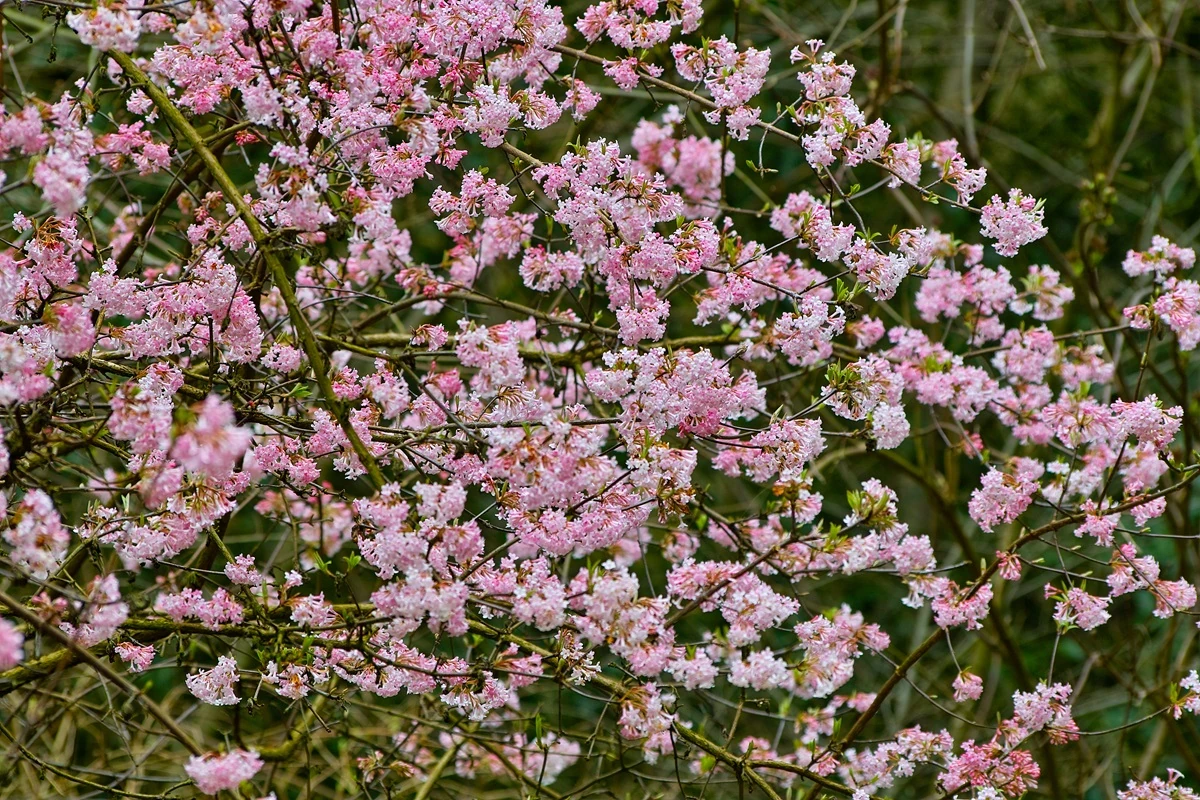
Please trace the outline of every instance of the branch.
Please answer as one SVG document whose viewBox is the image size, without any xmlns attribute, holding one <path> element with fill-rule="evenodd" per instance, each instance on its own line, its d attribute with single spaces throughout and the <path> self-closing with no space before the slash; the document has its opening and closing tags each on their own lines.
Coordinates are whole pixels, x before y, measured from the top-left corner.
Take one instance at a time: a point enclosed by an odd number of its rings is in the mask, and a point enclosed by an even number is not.
<svg viewBox="0 0 1200 800">
<path fill-rule="evenodd" d="M 45 636 L 55 640 L 77 656 L 78 660 L 86 663 L 98 673 L 139 703 L 194 755 L 199 755 L 203 752 L 193 739 L 180 727 L 162 707 L 96 656 L 88 649 L 83 647 L 69 635 L 51 623 L 47 622 L 4 591 L 0 589 L 0 603 L 8 607 L 13 614 L 41 632 Z"/>
</svg>

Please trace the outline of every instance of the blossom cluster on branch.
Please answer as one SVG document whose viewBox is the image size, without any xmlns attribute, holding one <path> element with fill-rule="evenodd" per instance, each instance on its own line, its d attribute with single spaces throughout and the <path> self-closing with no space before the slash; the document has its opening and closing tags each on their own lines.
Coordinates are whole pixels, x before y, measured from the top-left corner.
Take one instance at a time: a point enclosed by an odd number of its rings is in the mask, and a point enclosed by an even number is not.
<svg viewBox="0 0 1200 800">
<path fill-rule="evenodd" d="M 1025 667 L 1012 606 L 1049 624 L 1055 653 L 1147 608 L 1150 633 L 1191 629 L 1160 684 L 1140 694 L 1133 716 L 1167 722 L 1200 711 L 1193 648 L 1196 589 L 1155 537 L 1194 538 L 1197 416 L 1188 391 L 1188 353 L 1200 345 L 1200 292 L 1193 250 L 1162 238 L 1107 265 L 1127 274 L 1128 297 L 1103 297 L 1075 263 L 1044 263 L 1050 221 L 1037 197 L 999 185 L 952 140 L 898 135 L 861 96 L 856 67 L 813 38 L 784 55 L 721 34 L 698 0 L 607 0 L 573 11 L 544 0 L 222 0 L 176 3 L 104 0 L 93 6 L 48 4 L 98 65 L 53 96 L 8 94 L 0 124 L 9 211 L 0 211 L 0 483 L 0 680 L 10 752 L 71 790 L 286 798 L 315 783 L 381 796 L 432 797 L 457 781 L 518 797 L 587 796 L 594 784 L 625 781 L 646 796 L 718 796 L 733 782 L 772 797 L 837 795 L 1013 798 L 1054 786 L 1086 730 L 1087 678 L 1050 660 Z M 93 747 L 114 751 L 111 772 L 77 771 L 43 748 L 60 680 L 99 676 L 78 695 L 101 704 Z M 1178 779 L 1112 772 L 1121 799 L 1195 797 Z M 610 106 L 649 92 L 660 108 L 625 131 L 604 124 Z M 803 163 L 802 185 L 772 182 L 773 163 Z M 734 205 L 731 181 L 756 187 L 762 209 Z M 991 642 L 1008 650 L 1010 677 L 987 668 Z M 123 741 L 153 737 L 144 759 L 128 761 Z M 768 86 L 793 98 L 775 109 L 762 100 Z"/>
</svg>

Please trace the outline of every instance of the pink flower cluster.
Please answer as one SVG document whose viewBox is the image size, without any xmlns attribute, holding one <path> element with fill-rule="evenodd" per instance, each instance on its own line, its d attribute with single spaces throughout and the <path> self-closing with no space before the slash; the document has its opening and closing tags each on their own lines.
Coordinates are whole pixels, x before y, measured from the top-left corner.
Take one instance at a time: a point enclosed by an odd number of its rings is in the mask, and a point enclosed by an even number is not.
<svg viewBox="0 0 1200 800">
<path fill-rule="evenodd" d="M 216 795 L 220 792 L 236 790 L 240 784 L 253 778 L 263 766 L 263 762 L 256 751 L 234 750 L 224 754 L 211 754 L 191 757 L 185 766 L 185 771 L 203 794 Z"/>
<path fill-rule="evenodd" d="M 698 0 L 601 0 L 573 13 L 547 0 L 362 0 L 352 5 L 294 0 L 165 4 L 105 0 L 59 14 L 104 68 L 48 97 L 8 95 L 0 125 L 9 212 L 0 263 L 0 552 L 13 621 L 0 618 L 0 673 L 16 687 L 83 666 L 154 676 L 128 707 L 188 728 L 163 737 L 171 754 L 241 746 L 190 758 L 182 769 L 205 795 L 276 780 L 265 763 L 337 736 L 339 792 L 353 768 L 371 796 L 431 796 L 446 775 L 530 796 L 610 760 L 645 781 L 629 794 L 677 784 L 690 797 L 719 771 L 756 790 L 809 783 L 860 800 L 880 790 L 995 800 L 1044 789 L 1053 772 L 1044 744 L 1071 746 L 1091 674 L 1119 619 L 1155 636 L 1173 635 L 1198 602 L 1183 549 L 1194 536 L 1197 423 L 1186 354 L 1200 343 L 1200 291 L 1194 251 L 1156 235 L 1148 248 L 1084 265 L 1029 263 L 1028 248 L 1062 223 L 1019 187 L 972 208 L 987 179 L 951 139 L 893 138 L 875 90 L 859 107 L 858 68 L 809 39 L 772 73 L 772 49 L 741 35 L 704 37 Z M 1153 684 L 1174 687 L 1157 711 L 1200 712 L 1200 676 L 1167 658 Z M 1170 778 L 1130 782 L 1121 800 L 1196 797 Z M 1116 306 L 1089 285 L 1090 271 L 1119 264 L 1129 291 Z M 1026 635 L 1053 642 L 1054 658 L 1019 664 Z M 622 128 L 617 103 L 634 108 L 645 94 L 656 109 Z M 1159 701 L 1133 679 L 1130 706 Z M 159 699 L 157 678 L 169 674 L 182 688 Z"/>
</svg>

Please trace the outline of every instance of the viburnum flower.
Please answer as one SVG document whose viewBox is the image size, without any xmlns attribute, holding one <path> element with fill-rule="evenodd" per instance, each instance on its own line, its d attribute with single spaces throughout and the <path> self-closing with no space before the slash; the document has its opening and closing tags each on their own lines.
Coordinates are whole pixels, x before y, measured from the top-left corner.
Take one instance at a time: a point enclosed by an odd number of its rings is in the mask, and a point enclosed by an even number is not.
<svg viewBox="0 0 1200 800">
<path fill-rule="evenodd" d="M 295 664 L 287 665 L 281 672 L 276 662 L 272 661 L 267 664 L 267 669 L 263 676 L 263 680 L 267 683 L 276 686 L 280 695 L 290 699 L 298 699 L 308 696 L 311 690 L 308 679 L 308 671 L 302 666 Z"/>
<path fill-rule="evenodd" d="M 177 593 L 161 593 L 155 601 L 155 610 L 176 620 L 191 618 L 199 619 L 205 626 L 214 629 L 223 623 L 236 623 L 242 621 L 244 614 L 243 606 L 236 601 L 228 591 L 222 588 L 215 591 L 210 598 L 205 598 L 201 591 L 194 589 L 184 589 Z"/>
<path fill-rule="evenodd" d="M 1169 277 L 1163 283 L 1162 292 L 1151 305 L 1125 308 L 1124 313 L 1134 328 L 1148 329 L 1151 320 L 1158 319 L 1178 334 L 1181 348 L 1185 350 L 1193 350 L 1200 341 L 1200 284 L 1194 281 Z"/>
<path fill-rule="evenodd" d="M 1183 578 L 1175 581 L 1154 581 L 1152 590 L 1156 600 L 1154 616 L 1162 618 L 1170 617 L 1179 612 L 1189 611 L 1197 603 L 1197 593 L 1196 588 Z"/>
<path fill-rule="evenodd" d="M 1012 522 L 1029 507 L 1038 488 L 1038 481 L 1045 469 L 1036 462 L 1025 459 L 1016 459 L 1013 473 L 1005 473 L 991 467 L 982 480 L 981 487 L 973 492 L 969 507 L 970 514 L 983 530 L 991 532 L 997 524 Z"/>
<path fill-rule="evenodd" d="M 1196 262 L 1196 254 L 1192 248 L 1184 248 L 1174 244 L 1164 237 L 1156 235 L 1152 240 L 1151 248 L 1144 252 L 1129 250 L 1122 264 L 1124 270 L 1131 278 L 1152 273 L 1157 281 L 1163 281 L 1171 273 L 1177 270 L 1186 271 L 1191 270 Z"/>
<path fill-rule="evenodd" d="M 911 428 L 903 407 L 881 404 L 873 410 L 871 417 L 871 427 L 877 446 L 881 449 L 894 449 L 908 439 Z"/>
<path fill-rule="evenodd" d="M 1167 781 L 1155 777 L 1147 781 L 1130 780 L 1124 790 L 1117 792 L 1117 800 L 1196 800 L 1200 795 L 1188 788 L 1176 785 L 1178 780 L 1183 778 L 1183 774 L 1174 769 L 1169 769 Z"/>
<path fill-rule="evenodd" d="M 621 736 L 626 739 L 643 740 L 642 748 L 648 763 L 654 763 L 661 754 L 670 750 L 670 731 L 675 719 L 674 714 L 667 710 L 674 699 L 673 695 L 661 693 L 655 684 L 647 684 L 639 689 L 635 689 L 623 704 L 619 723 Z"/>
<path fill-rule="evenodd" d="M 204 794 L 215 795 L 222 791 L 236 790 L 240 784 L 251 779 L 261 770 L 263 763 L 257 752 L 238 749 L 224 754 L 209 754 L 202 756 L 192 756 L 185 766 L 186 773 L 196 784 L 199 790 Z"/>
<path fill-rule="evenodd" d="M 313 596 L 295 598 L 290 601 L 292 608 L 291 616 L 294 623 L 307 627 L 321 627 L 331 625 L 337 618 L 331 605 L 325 601 L 323 593 Z"/>
<path fill-rule="evenodd" d="M 81 646 L 90 647 L 111 637 L 128 617 L 129 607 L 121 598 L 119 582 L 116 575 L 109 574 L 93 581 L 86 594 L 84 601 L 78 604 L 80 610 L 77 623 L 65 622 L 60 624 L 61 628 L 75 639 Z"/>
<path fill-rule="evenodd" d="M 239 699 L 235 689 L 238 682 L 238 673 L 236 661 L 228 656 L 221 656 L 216 667 L 209 670 L 203 670 L 188 676 L 186 682 L 188 688 L 195 697 L 213 705 L 231 705 L 239 703 Z"/>
<path fill-rule="evenodd" d="M 955 702 L 963 702 L 967 700 L 977 700 L 982 695 L 983 687 L 982 678 L 964 669 L 953 681 L 954 697 Z"/>
<path fill-rule="evenodd" d="M 1200 713 L 1200 674 L 1195 670 L 1191 670 L 1179 683 L 1178 687 L 1172 691 L 1176 701 L 1171 706 L 1172 715 L 1177 719 L 1181 718 L 1183 710 L 1192 713 Z"/>
<path fill-rule="evenodd" d="M 219 481 L 231 473 L 237 461 L 243 454 L 250 441 L 249 432 L 234 425 L 232 408 L 215 396 L 210 396 L 198 410 L 198 417 L 194 425 L 176 440 L 171 451 L 172 456 L 188 470 Z"/>
<path fill-rule="evenodd" d="M 29 492 L 16 507 L 3 536 L 9 546 L 11 559 L 35 578 L 46 578 L 51 570 L 59 566 L 65 556 L 70 537 L 50 496 L 39 488 Z"/>
<path fill-rule="evenodd" d="M 1061 274 L 1047 266 L 1034 265 L 1029 267 L 1028 276 L 1022 279 L 1023 289 L 1009 304 L 1011 310 L 1019 314 L 1030 313 L 1035 320 L 1048 321 L 1062 318 L 1064 309 L 1075 297 L 1074 289 L 1062 283 Z"/>
<path fill-rule="evenodd" d="M 996 240 L 995 250 L 1003 256 L 1015 256 L 1021 247 L 1045 236 L 1048 231 L 1042 223 L 1044 212 L 1039 202 L 1016 189 L 1011 189 L 1007 202 L 995 195 L 983 209 L 981 231 L 986 236 Z"/>
<path fill-rule="evenodd" d="M 981 627 L 981 621 L 989 614 L 989 604 L 993 596 L 990 584 L 984 584 L 977 589 L 960 589 L 953 582 L 949 582 L 938 597 L 933 600 L 932 605 L 935 616 L 935 621 L 940 627 L 947 628 L 964 624 L 969 631 Z"/>
<path fill-rule="evenodd" d="M 129 642 L 121 642 L 115 648 L 117 654 L 129 667 L 131 672 L 142 672 L 150 666 L 155 656 L 155 649 L 151 646 L 144 646 Z"/>
<path fill-rule="evenodd" d="M 974 741 L 964 744 L 962 754 L 951 759 L 946 771 L 939 781 L 948 792 L 956 792 L 969 785 L 974 788 L 977 798 L 1019 797 L 1036 786 L 1042 770 L 1027 750 L 1009 750 L 995 742 L 978 745 Z"/>
<path fill-rule="evenodd" d="M 721 119 L 723 110 L 728 110 L 728 125 L 735 138 L 741 140 L 748 138 L 748 128 L 759 120 L 760 111 L 746 106 L 761 89 L 770 65 L 770 51 L 749 48 L 739 54 L 737 46 L 723 36 L 698 48 L 682 44 L 673 45 L 671 49 L 679 74 L 689 81 L 702 82 L 711 94 L 717 109 L 705 115 L 709 122 L 716 123 Z"/>
<path fill-rule="evenodd" d="M 24 636 L 17 627 L 7 619 L 0 618 L 0 670 L 8 670 L 20 664 L 24 659 L 24 652 L 23 648 Z"/>
<path fill-rule="evenodd" d="M 1079 587 L 1072 587 L 1064 592 L 1051 594 L 1048 587 L 1047 596 L 1061 597 L 1056 605 L 1055 620 L 1060 623 L 1076 625 L 1086 631 L 1092 630 L 1102 625 L 1110 619 L 1111 614 L 1106 610 L 1112 600 L 1108 597 L 1097 597 L 1089 594 Z"/>
<path fill-rule="evenodd" d="M 986 182 L 987 171 L 983 168 L 973 169 L 968 168 L 966 158 L 959 152 L 957 139 L 948 139 L 932 144 L 931 155 L 933 165 L 941 170 L 941 179 L 955 190 L 959 201 L 965 203 L 969 203 Z"/>
<path fill-rule="evenodd" d="M 1013 581 L 1020 579 L 1022 571 L 1022 567 L 1020 558 L 1007 551 L 997 551 L 995 556 L 998 567 L 997 572 L 1003 579 Z"/>
</svg>

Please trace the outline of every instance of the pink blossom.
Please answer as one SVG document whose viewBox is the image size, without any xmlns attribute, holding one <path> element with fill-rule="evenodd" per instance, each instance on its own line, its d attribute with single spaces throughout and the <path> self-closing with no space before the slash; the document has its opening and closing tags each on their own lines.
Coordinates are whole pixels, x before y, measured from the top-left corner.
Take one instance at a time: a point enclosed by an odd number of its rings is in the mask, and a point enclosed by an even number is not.
<svg viewBox="0 0 1200 800">
<path fill-rule="evenodd" d="M 1156 601 L 1156 607 L 1153 613 L 1155 617 L 1165 618 L 1173 616 L 1177 612 L 1188 611 L 1196 604 L 1197 600 L 1196 588 L 1183 578 L 1175 581 L 1158 580 L 1153 583 L 1152 591 Z"/>
<path fill-rule="evenodd" d="M 1044 212 L 1037 201 L 1025 195 L 1019 189 L 1011 189 L 1006 203 L 995 195 L 983 209 L 981 228 L 983 235 L 996 240 L 995 248 L 1000 255 L 1015 256 L 1020 247 L 1043 237 L 1048 231 L 1042 224 Z"/>
<path fill-rule="evenodd" d="M 983 686 L 982 678 L 968 671 L 963 670 L 953 681 L 954 697 L 955 702 L 964 702 L 968 700 L 977 700 L 982 696 Z"/>
<path fill-rule="evenodd" d="M 1152 240 L 1152 246 L 1148 251 L 1140 252 L 1129 250 L 1122 264 L 1124 270 L 1131 278 L 1147 274 L 1154 274 L 1156 280 L 1162 281 L 1171 273 L 1177 270 L 1186 271 L 1192 269 L 1196 261 L 1195 251 L 1191 248 L 1183 248 L 1172 243 L 1164 237 L 1155 235 Z"/>
<path fill-rule="evenodd" d="M 266 578 L 255 568 L 255 558 L 248 555 L 238 555 L 233 562 L 226 564 L 223 571 L 232 583 L 241 585 L 258 586 L 265 582 Z"/>
<path fill-rule="evenodd" d="M 1129 780 L 1125 790 L 1117 792 L 1117 800 L 1195 800 L 1198 796 L 1192 789 L 1177 785 L 1177 781 L 1184 776 L 1178 770 L 1168 769 L 1168 781 L 1156 777 L 1147 781 Z"/>
<path fill-rule="evenodd" d="M 1079 587 L 1072 587 L 1066 591 L 1056 605 L 1055 620 L 1063 624 L 1073 624 L 1086 631 L 1092 630 L 1102 625 L 1109 620 L 1111 614 L 1106 610 L 1112 598 L 1091 596 Z"/>
<path fill-rule="evenodd" d="M 292 607 L 291 618 L 296 624 L 306 627 L 323 627 L 331 625 L 337 620 L 337 616 L 330 604 L 325 601 L 323 593 L 311 596 L 295 598 L 290 601 Z"/>
<path fill-rule="evenodd" d="M 49 495 L 38 488 L 29 491 L 13 510 L 8 525 L 3 534 L 5 542 L 11 547 L 10 556 L 13 561 L 35 578 L 44 579 L 63 562 L 70 539 L 70 532 L 64 525 Z"/>
<path fill-rule="evenodd" d="M 116 645 L 115 649 L 118 655 L 129 667 L 131 672 L 142 672 L 150 666 L 155 656 L 155 651 L 153 647 L 148 645 L 144 646 L 131 642 L 123 642 Z"/>
<path fill-rule="evenodd" d="M 993 594 L 990 584 L 984 584 L 975 590 L 960 589 L 950 581 L 939 597 L 934 599 L 932 605 L 935 616 L 935 621 L 940 627 L 947 628 L 965 624 L 967 630 L 974 630 L 981 627 L 981 621 L 989 614 L 989 607 Z"/>
<path fill-rule="evenodd" d="M 670 729 L 676 717 L 668 710 L 674 699 L 673 695 L 661 693 L 655 684 L 646 684 L 642 687 L 634 689 L 622 703 L 622 711 L 619 722 L 621 737 L 628 739 L 642 739 L 645 758 L 650 763 L 656 762 L 659 756 L 671 749 Z"/>
<path fill-rule="evenodd" d="M 215 795 L 222 791 L 237 789 L 240 784 L 253 778 L 264 765 L 256 750 L 249 751 L 238 749 L 222 755 L 212 754 L 191 757 L 185 766 L 185 771 L 203 794 Z"/>
<path fill-rule="evenodd" d="M 73 622 L 60 623 L 60 627 L 82 646 L 91 647 L 113 636 L 129 616 L 129 606 L 121 600 L 119 583 L 115 575 L 111 574 L 94 579 L 88 589 L 84 601 L 78 604 L 77 624 Z"/>
<path fill-rule="evenodd" d="M 1031 313 L 1034 319 L 1048 321 L 1061 318 L 1064 313 L 1064 308 L 1075 298 L 1075 292 L 1071 287 L 1062 284 L 1060 274 L 1049 267 L 1033 265 L 1029 269 L 1028 276 L 1023 279 L 1024 290 L 1010 302 L 1010 309 L 1019 314 Z"/>
<path fill-rule="evenodd" d="M 186 684 L 190 692 L 196 697 L 206 703 L 219 706 L 237 704 L 239 700 L 236 690 L 238 682 L 237 664 L 231 657 L 221 656 L 216 667 L 190 674 L 186 679 Z"/>
<path fill-rule="evenodd" d="M 877 445 L 880 449 L 894 449 L 904 442 L 910 434 L 910 425 L 902 406 L 896 406 L 881 404 L 874 409 L 871 416 L 872 431 Z"/>
<path fill-rule="evenodd" d="M 973 492 L 968 508 L 972 518 L 986 531 L 991 532 L 997 524 L 1012 522 L 1029 507 L 1039 487 L 1037 481 L 1044 471 L 1040 464 L 1021 458 L 1011 474 L 991 468 L 982 480 L 981 487 Z"/>
<path fill-rule="evenodd" d="M 6 619 L 0 618 L 0 670 L 9 670 L 21 663 L 24 659 L 23 645 L 24 641 L 24 636 L 13 623 Z"/>
</svg>

